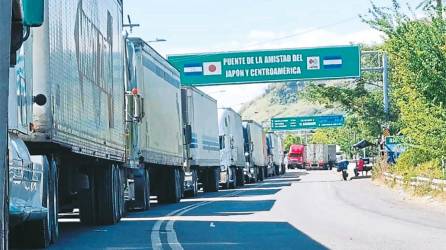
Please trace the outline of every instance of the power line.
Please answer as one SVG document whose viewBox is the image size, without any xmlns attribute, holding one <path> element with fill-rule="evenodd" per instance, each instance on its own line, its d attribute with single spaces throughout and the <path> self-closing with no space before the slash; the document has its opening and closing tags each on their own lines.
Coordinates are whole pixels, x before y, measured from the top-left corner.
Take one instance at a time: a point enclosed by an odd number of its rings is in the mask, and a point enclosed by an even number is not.
<svg viewBox="0 0 446 250">
<path fill-rule="evenodd" d="M 345 23 L 352 20 L 357 18 L 357 16 L 353 16 L 346 19 L 341 20 L 337 22 L 328 24 L 314 28 L 306 30 L 301 32 L 295 33 L 281 37 L 268 40 L 251 44 L 247 48 L 254 46 L 260 45 L 272 42 L 283 40 L 313 32 L 319 30 L 335 26 L 340 24 Z"/>
</svg>

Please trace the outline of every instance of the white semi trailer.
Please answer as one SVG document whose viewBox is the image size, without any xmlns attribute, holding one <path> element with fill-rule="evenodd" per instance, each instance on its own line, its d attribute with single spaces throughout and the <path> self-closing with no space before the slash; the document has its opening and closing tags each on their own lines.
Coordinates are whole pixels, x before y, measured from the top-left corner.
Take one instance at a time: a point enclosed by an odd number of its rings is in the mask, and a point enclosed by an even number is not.
<svg viewBox="0 0 446 250">
<path fill-rule="evenodd" d="M 336 163 L 336 145 L 318 144 L 309 144 L 305 146 L 306 162 L 305 167 L 307 170 L 312 169 L 325 169 L 327 170 L 333 168 Z"/>
<path fill-rule="evenodd" d="M 219 108 L 218 111 L 219 136 L 220 152 L 220 183 L 227 188 L 244 185 L 243 173 L 245 164 L 244 149 L 243 129 L 241 116 L 231 108 Z"/>
<path fill-rule="evenodd" d="M 283 152 L 282 141 L 280 137 L 276 134 L 272 132 L 268 132 L 266 135 L 267 146 L 268 162 L 268 174 L 269 176 L 283 174 L 284 166 L 284 161 L 283 163 L 284 156 Z"/>
<path fill-rule="evenodd" d="M 184 152 L 183 124 L 181 110 L 181 93 L 179 72 L 174 68 L 158 53 L 140 38 L 128 38 L 127 48 L 128 56 L 128 82 L 126 90 L 127 121 L 127 140 L 129 160 L 127 166 L 131 168 L 137 167 L 135 178 L 135 200 L 140 207 L 145 208 L 149 205 L 150 195 L 157 195 L 159 203 L 167 203 L 178 202 L 182 196 L 184 189 L 183 184 L 185 176 L 183 165 L 185 161 Z"/>
<path fill-rule="evenodd" d="M 267 160 L 266 137 L 264 132 L 262 126 L 254 121 L 251 120 L 243 122 L 244 140 L 244 146 L 246 158 L 246 179 L 252 182 L 265 180 L 267 173 L 267 168 L 268 164 Z"/>
<path fill-rule="evenodd" d="M 196 88 L 190 87 L 182 87 L 182 110 L 185 133 L 187 159 L 185 185 L 186 194 L 196 196 L 200 184 L 205 192 L 215 192 L 219 190 L 220 164 L 220 156 L 219 133 L 218 120 L 217 101 Z"/>
<path fill-rule="evenodd" d="M 157 194 L 159 202 L 178 202 L 182 194 L 184 154 L 181 113 L 181 96 L 178 73 L 160 56 L 145 44 L 135 45 L 131 65 L 126 63 L 126 43 L 122 35 L 122 0 L 87 1 L 83 0 L 47 0 L 44 9 L 45 22 L 41 27 L 32 31 L 20 56 L 18 66 L 12 70 L 9 97 L 11 119 L 9 130 L 11 201 L 12 238 L 19 237 L 18 242 L 29 242 L 34 247 L 46 247 L 58 237 L 58 211 L 71 212 L 78 207 L 81 223 L 97 225 L 117 223 L 126 211 L 127 203 L 130 207 L 149 208 L 150 193 Z M 25 240 L 19 238 L 26 236 Z"/>
<path fill-rule="evenodd" d="M 116 0 L 93 1 L 79 0 L 47 0 L 45 4 L 45 22 L 41 27 L 33 31 L 30 38 L 31 46 L 30 52 L 25 54 L 25 58 L 31 61 L 32 77 L 25 80 L 32 81 L 34 94 L 42 94 L 48 99 L 44 106 L 34 106 L 30 134 L 23 137 L 31 153 L 46 155 L 50 163 L 58 167 L 58 202 L 62 211 L 72 211 L 74 207 L 79 207 L 81 223 L 90 224 L 112 224 L 118 222 L 125 211 L 124 192 L 128 186 L 126 180 L 126 170 L 123 166 L 125 159 L 124 86 L 124 41 L 122 35 L 122 1 Z"/>
</svg>

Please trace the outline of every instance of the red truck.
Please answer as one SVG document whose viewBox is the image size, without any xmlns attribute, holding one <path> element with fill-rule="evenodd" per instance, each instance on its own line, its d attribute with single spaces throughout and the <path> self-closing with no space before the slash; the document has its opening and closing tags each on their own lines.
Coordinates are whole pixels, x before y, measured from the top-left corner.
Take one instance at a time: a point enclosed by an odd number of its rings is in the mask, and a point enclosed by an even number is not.
<svg viewBox="0 0 446 250">
<path fill-rule="evenodd" d="M 290 169 L 299 168 L 297 169 L 302 169 L 304 168 L 305 158 L 305 146 L 303 145 L 296 145 L 294 144 L 290 146 L 290 149 L 287 156 L 288 163 L 287 164 L 287 168 Z"/>
</svg>

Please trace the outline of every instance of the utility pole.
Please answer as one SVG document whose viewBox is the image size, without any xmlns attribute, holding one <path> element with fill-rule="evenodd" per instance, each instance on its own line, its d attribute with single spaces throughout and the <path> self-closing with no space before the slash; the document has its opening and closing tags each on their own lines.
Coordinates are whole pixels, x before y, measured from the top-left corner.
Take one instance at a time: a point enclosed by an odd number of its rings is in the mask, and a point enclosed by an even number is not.
<svg viewBox="0 0 446 250">
<path fill-rule="evenodd" d="M 8 135 L 7 136 L 8 122 L 8 105 L 9 83 L 10 52 L 11 32 L 12 4 L 12 0 L 0 0 L 0 47 L 0 225 L 0 250 L 8 249 L 8 235 L 9 199 L 9 188 L 8 190 L 9 182 L 9 165 L 7 161 Z"/>
<path fill-rule="evenodd" d="M 436 0 L 436 4 L 437 12 L 438 17 L 441 19 L 443 18 L 443 5 L 442 1 L 444 0 Z"/>
<path fill-rule="evenodd" d="M 386 53 L 384 53 L 383 56 L 383 96 L 384 110 L 386 117 L 387 121 L 389 118 L 389 75 L 388 62 L 388 58 Z"/>
</svg>

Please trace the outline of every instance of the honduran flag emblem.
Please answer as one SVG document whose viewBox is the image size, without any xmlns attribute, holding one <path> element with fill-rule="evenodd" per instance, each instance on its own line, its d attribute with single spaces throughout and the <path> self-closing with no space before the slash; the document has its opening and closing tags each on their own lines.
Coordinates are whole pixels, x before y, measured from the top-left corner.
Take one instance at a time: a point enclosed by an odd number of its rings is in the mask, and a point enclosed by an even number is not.
<svg viewBox="0 0 446 250">
<path fill-rule="evenodd" d="M 342 57 L 340 56 L 328 56 L 323 58 L 323 65 L 324 69 L 337 69 L 342 67 L 343 63 Z"/>
<path fill-rule="evenodd" d="M 203 76 L 221 75 L 222 73 L 222 69 L 221 62 L 205 62 L 203 63 L 198 63 L 188 64 L 184 65 L 184 74 L 188 76 L 198 76 L 205 75 Z"/>
</svg>

